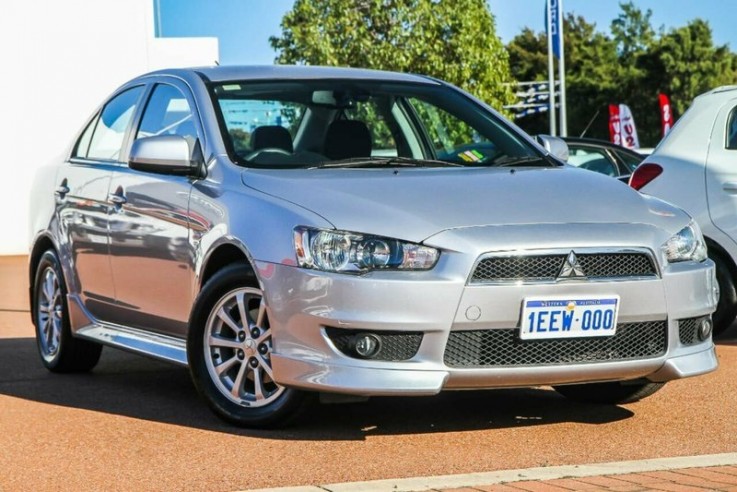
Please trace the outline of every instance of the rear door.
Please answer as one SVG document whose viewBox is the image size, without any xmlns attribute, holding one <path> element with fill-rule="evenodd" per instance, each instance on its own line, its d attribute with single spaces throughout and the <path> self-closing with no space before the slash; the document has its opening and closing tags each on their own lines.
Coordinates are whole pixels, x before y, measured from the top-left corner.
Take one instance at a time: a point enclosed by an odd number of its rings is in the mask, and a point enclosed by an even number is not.
<svg viewBox="0 0 737 492">
<path fill-rule="evenodd" d="M 730 101 L 719 110 L 713 128 L 707 156 L 706 171 L 706 185 L 710 216 L 714 224 L 733 239 L 737 241 L 737 176 L 737 98 Z"/>
<path fill-rule="evenodd" d="M 70 281 L 70 294 L 77 295 L 84 306 L 96 319 L 107 320 L 109 311 L 115 304 L 115 295 L 109 260 L 108 224 L 110 207 L 108 200 L 109 188 L 113 170 L 120 166 L 120 155 L 134 113 L 144 91 L 143 86 L 137 86 L 123 91 L 114 96 L 90 122 L 78 140 L 68 162 L 61 167 L 57 175 L 56 201 L 63 249 L 69 252 L 74 273 Z"/>
<path fill-rule="evenodd" d="M 192 186 L 192 178 L 157 174 L 129 169 L 126 165 L 113 171 L 110 190 L 116 201 L 110 219 L 110 240 L 111 266 L 117 301 L 116 308 L 112 313 L 111 321 L 121 325 L 145 329 L 176 336 L 185 336 L 188 319 L 193 300 L 194 270 L 194 251 L 189 239 L 189 198 Z M 160 79 L 153 85 L 141 116 L 136 123 L 133 139 L 162 135 L 179 135 L 189 139 L 192 148 L 202 132 L 192 96 L 187 86 L 174 80 Z"/>
</svg>

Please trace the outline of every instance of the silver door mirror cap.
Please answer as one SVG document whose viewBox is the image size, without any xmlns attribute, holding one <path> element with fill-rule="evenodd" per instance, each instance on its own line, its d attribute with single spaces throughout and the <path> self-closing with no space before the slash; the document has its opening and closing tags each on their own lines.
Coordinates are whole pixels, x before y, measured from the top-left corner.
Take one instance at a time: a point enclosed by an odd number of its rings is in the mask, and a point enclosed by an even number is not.
<svg viewBox="0 0 737 492">
<path fill-rule="evenodd" d="M 548 135 L 537 135 L 536 139 L 541 146 L 553 156 L 564 162 L 567 162 L 569 155 L 569 149 L 566 142 L 561 138 Z"/>
<path fill-rule="evenodd" d="M 150 137 L 140 138 L 134 141 L 129 155 L 129 165 L 131 169 L 162 174 L 188 175 L 197 173 L 198 165 L 192 158 L 193 153 L 190 144 L 186 138 L 178 135 L 160 135 Z"/>
</svg>

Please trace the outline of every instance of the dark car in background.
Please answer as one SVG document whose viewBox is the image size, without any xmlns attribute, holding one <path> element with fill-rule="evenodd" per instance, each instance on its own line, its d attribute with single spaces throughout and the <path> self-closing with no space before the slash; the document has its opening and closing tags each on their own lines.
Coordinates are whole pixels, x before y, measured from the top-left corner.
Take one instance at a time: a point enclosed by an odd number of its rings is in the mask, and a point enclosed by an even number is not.
<svg viewBox="0 0 737 492">
<path fill-rule="evenodd" d="M 613 177 L 628 177 L 640 163 L 644 160 L 646 156 L 633 150 L 621 146 L 604 140 L 575 137 L 564 137 L 563 140 L 567 143 L 569 150 L 569 158 L 567 162 L 576 167 L 593 171 Z"/>
</svg>

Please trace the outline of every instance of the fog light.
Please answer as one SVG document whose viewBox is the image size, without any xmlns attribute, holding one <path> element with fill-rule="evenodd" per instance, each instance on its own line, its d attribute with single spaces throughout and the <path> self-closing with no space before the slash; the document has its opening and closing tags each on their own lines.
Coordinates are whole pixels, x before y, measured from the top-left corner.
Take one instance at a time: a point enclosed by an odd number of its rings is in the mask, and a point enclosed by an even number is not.
<svg viewBox="0 0 737 492">
<path fill-rule="evenodd" d="M 359 334 L 354 337 L 353 349 L 358 356 L 364 358 L 372 358 L 378 353 L 381 347 L 381 341 L 376 335 L 370 334 Z"/>
<path fill-rule="evenodd" d="M 701 341 L 706 340 L 710 336 L 712 332 L 713 326 L 712 322 L 710 318 L 703 318 L 699 325 L 698 332 L 698 336 Z"/>
</svg>

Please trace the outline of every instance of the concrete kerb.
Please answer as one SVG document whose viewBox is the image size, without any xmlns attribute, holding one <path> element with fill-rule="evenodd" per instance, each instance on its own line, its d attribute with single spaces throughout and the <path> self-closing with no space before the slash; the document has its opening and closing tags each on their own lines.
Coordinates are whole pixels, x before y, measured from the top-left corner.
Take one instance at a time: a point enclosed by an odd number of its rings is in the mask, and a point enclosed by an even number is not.
<svg viewBox="0 0 737 492">
<path fill-rule="evenodd" d="M 571 465 L 510 470 L 453 475 L 399 479 L 392 479 L 308 486 L 254 489 L 248 492 L 409 492 L 500 484 L 521 481 L 539 481 L 566 478 L 574 478 L 647 472 L 733 465 L 737 465 L 737 452 L 711 455 L 663 458 L 579 465 Z"/>
</svg>

